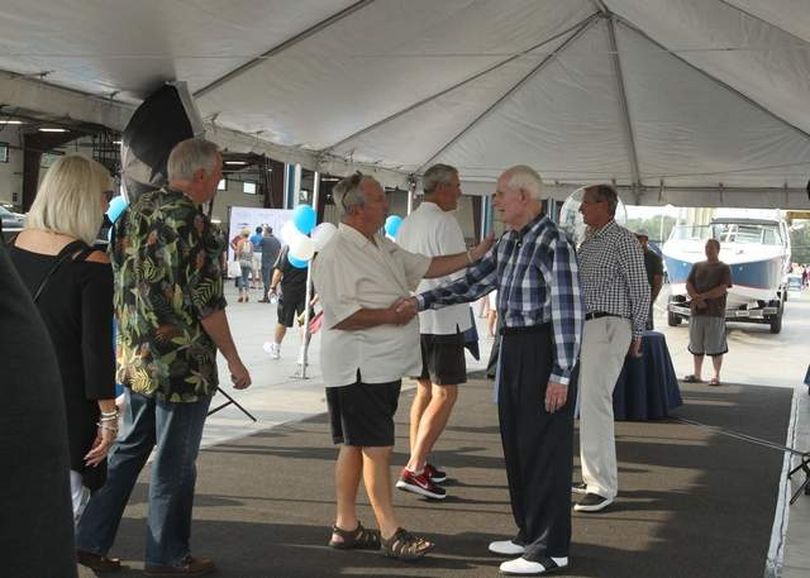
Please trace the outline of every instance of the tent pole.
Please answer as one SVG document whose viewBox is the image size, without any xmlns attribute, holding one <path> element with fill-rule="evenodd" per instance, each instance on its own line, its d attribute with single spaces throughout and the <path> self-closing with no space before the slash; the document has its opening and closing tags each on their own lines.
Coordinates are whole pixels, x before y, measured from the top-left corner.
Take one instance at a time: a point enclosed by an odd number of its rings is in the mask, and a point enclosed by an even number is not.
<svg viewBox="0 0 810 578">
<path fill-rule="evenodd" d="M 622 114 L 623 125 L 627 142 L 627 150 L 631 166 L 632 180 L 632 185 L 634 196 L 634 201 L 637 205 L 639 201 L 639 194 L 638 189 L 641 183 L 637 152 L 627 98 L 625 88 L 620 57 L 617 44 L 613 16 L 606 17 L 607 28 L 609 36 L 611 54 L 616 80 L 617 88 Z"/>
<path fill-rule="evenodd" d="M 301 365 L 299 377 L 303 379 L 308 379 L 307 375 L 308 359 L 308 352 L 311 335 L 309 330 L 310 314 L 310 302 L 313 298 L 312 293 L 312 260 L 310 259 L 307 268 L 307 276 L 305 296 L 304 327 L 304 334 L 300 349 L 300 355 Z M 317 211 L 319 200 L 320 178 L 320 173 L 316 171 L 313 175 L 312 207 Z"/>
</svg>

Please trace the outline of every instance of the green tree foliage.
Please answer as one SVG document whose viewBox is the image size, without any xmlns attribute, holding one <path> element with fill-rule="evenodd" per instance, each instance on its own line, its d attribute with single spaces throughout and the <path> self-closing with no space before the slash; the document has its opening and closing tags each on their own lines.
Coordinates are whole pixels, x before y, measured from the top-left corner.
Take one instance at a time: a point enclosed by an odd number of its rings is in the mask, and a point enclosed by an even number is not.
<svg viewBox="0 0 810 578">
<path fill-rule="evenodd" d="M 792 262 L 797 263 L 806 264 L 810 263 L 810 221 L 794 221 L 793 227 L 790 231 L 790 235 L 792 248 Z"/>
<path fill-rule="evenodd" d="M 669 216 L 645 218 L 634 218 L 628 219 L 626 226 L 630 231 L 636 232 L 643 229 L 648 232 L 650 241 L 660 245 L 667 240 L 676 222 L 676 218 Z"/>
</svg>

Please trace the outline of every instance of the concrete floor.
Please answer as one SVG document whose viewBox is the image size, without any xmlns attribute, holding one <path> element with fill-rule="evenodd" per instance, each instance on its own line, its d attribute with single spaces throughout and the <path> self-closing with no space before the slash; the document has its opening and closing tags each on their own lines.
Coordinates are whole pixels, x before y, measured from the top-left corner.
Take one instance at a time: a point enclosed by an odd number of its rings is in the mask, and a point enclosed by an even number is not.
<svg viewBox="0 0 810 578">
<path fill-rule="evenodd" d="M 295 329 L 289 333 L 284 343 L 281 360 L 271 360 L 262 347 L 271 337 L 275 324 L 275 306 L 252 301 L 246 304 L 236 303 L 235 289 L 229 284 L 227 291 L 230 304 L 228 313 L 237 346 L 253 377 L 253 387 L 237 393 L 223 382 L 223 387 L 259 419 L 255 424 L 231 405 L 208 419 L 202 445 L 208 447 L 287 423 L 297 421 L 326 411 L 318 364 L 319 338 L 313 339 L 309 355 L 312 365 L 306 380 L 295 377 L 299 338 Z M 810 405 L 805 388 L 798 389 L 807 367 L 807 336 L 810 329 L 810 294 L 791 294 L 786 310 L 783 332 L 773 336 L 766 325 L 729 324 L 729 352 L 724 362 L 723 381 L 736 384 L 763 385 L 797 390 L 794 403 L 795 425 L 795 442 L 798 447 L 810 447 Z M 784 553 L 784 567 L 781 576 L 793 578 L 810 576 L 810 555 L 806 554 L 806 546 L 810 541 L 810 497 L 803 496 L 777 521 L 777 526 L 785 526 L 784 540 L 778 530 L 773 540 L 778 546 L 774 551 Z M 686 351 L 687 331 L 686 326 L 667 328 L 664 311 L 658 307 L 656 311 L 656 328 L 665 333 L 678 377 L 692 372 L 691 355 Z M 470 371 L 483 368 L 492 342 L 486 337 L 483 322 L 479 319 L 483 361 L 477 362 L 468 357 Z M 221 376 L 228 376 L 226 365 L 221 364 Z M 218 395 L 213 405 L 225 399 Z M 741 423 L 738 429 L 745 432 L 745 424 Z M 666 296 L 662 295 L 659 304 L 664 303 Z"/>
</svg>

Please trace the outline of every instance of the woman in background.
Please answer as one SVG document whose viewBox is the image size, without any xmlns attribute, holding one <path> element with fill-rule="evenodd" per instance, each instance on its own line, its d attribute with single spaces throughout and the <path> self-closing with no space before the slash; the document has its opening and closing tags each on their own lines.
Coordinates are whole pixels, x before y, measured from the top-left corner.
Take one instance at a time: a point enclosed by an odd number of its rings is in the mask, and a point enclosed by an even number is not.
<svg viewBox="0 0 810 578">
<path fill-rule="evenodd" d="M 67 435 L 70 453 L 70 482 L 75 522 L 80 517 L 91 493 L 103 485 L 106 475 L 106 455 L 117 434 L 118 412 L 115 403 L 115 364 L 112 337 L 113 299 L 113 275 L 107 254 L 92 248 L 113 193 L 110 173 L 98 162 L 76 155 L 67 155 L 57 160 L 46 173 L 29 213 L 26 227 L 14 241 L 9 253 L 18 273 L 33 297 L 53 343 L 60 372 L 67 419 Z"/>
<path fill-rule="evenodd" d="M 242 230 L 240 238 L 236 244 L 236 259 L 239 263 L 241 270 L 241 276 L 237 278 L 239 291 L 238 302 L 248 302 L 249 298 L 250 278 L 253 265 L 253 245 L 249 238 L 250 234 L 250 230 L 246 228 Z"/>
</svg>

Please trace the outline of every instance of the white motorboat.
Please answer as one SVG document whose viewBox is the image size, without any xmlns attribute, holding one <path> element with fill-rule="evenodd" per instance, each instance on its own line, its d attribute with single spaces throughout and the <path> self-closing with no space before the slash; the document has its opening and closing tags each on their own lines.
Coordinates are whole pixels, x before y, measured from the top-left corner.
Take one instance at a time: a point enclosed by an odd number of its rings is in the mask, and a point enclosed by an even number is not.
<svg viewBox="0 0 810 578">
<path fill-rule="evenodd" d="M 705 259 L 704 247 L 707 239 L 714 238 L 720 241 L 721 246 L 719 259 L 730 266 L 733 286 L 727 295 L 727 319 L 769 323 L 774 334 L 781 330 L 782 304 L 786 296 L 785 280 L 790 267 L 790 240 L 787 224 L 777 212 L 772 218 L 759 218 L 720 216 L 713 218 L 709 225 L 677 225 L 662 250 L 671 286 L 671 295 L 669 308 L 669 325 L 676 325 L 689 314 L 686 281 L 693 264 Z"/>
</svg>

